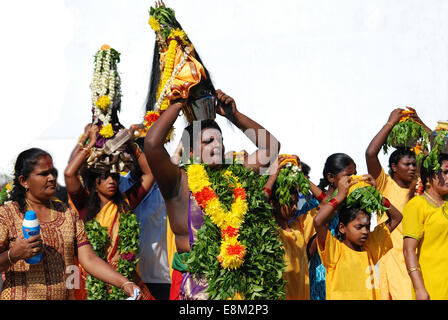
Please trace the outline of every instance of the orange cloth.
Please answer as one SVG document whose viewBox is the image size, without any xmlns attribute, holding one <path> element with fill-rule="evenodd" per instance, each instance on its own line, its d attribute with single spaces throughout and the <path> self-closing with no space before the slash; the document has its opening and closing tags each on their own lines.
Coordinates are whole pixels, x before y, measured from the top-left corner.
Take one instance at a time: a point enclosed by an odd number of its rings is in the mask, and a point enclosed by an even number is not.
<svg viewBox="0 0 448 320">
<path fill-rule="evenodd" d="M 380 300 L 379 281 L 377 271 L 375 266 L 380 258 L 389 250 L 393 247 L 389 230 L 384 222 L 376 227 L 374 231 L 370 233 L 368 239 L 360 251 L 353 250 L 345 244 L 334 237 L 328 229 L 324 249 L 318 244 L 318 251 L 323 264 L 326 269 L 326 300 Z"/>
<path fill-rule="evenodd" d="M 391 234 L 392 238 L 393 248 L 379 261 L 380 279 L 380 285 L 381 299 L 386 300 L 412 300 L 412 283 L 407 272 L 406 266 L 403 253 L 403 227 L 401 222 Z M 388 175 L 382 169 L 378 178 L 376 179 L 377 189 L 402 213 L 405 206 L 409 198 L 409 189 L 401 187 Z M 387 214 L 377 221 L 381 223 L 388 219 Z"/>
<path fill-rule="evenodd" d="M 298 217 L 296 220 L 289 224 L 290 230 L 280 229 L 280 238 L 283 244 L 285 250 L 285 254 L 284 258 L 286 266 L 283 277 L 287 282 L 285 287 L 287 300 L 310 300 L 310 291 L 308 265 L 308 260 L 306 252 L 308 240 L 315 234 L 313 223 L 313 219 L 316 214 L 317 210 L 314 209 L 309 212 Z"/>
<path fill-rule="evenodd" d="M 206 77 L 205 73 L 204 68 L 201 63 L 194 58 L 191 53 L 188 57 L 186 62 L 177 75 L 176 75 L 171 83 L 170 90 L 167 95 L 171 92 L 174 99 L 181 98 L 188 98 L 190 89 L 192 87 L 200 82 L 202 77 Z M 184 53 L 182 49 L 178 46 L 176 53 L 174 64 L 174 69 L 181 61 Z M 161 55 L 161 60 L 164 61 L 166 60 L 166 52 Z"/>
</svg>

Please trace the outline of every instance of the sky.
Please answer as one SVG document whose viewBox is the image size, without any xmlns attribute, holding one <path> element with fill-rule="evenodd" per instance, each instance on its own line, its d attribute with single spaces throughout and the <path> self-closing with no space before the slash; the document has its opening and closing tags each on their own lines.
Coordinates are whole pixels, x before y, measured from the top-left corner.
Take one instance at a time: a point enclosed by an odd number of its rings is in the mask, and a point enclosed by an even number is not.
<svg viewBox="0 0 448 320">
<path fill-rule="evenodd" d="M 439 120 L 448 120 L 448 0 L 284 0 L 280 2 L 260 0 L 255 1 L 227 0 L 166 0 L 165 4 L 173 9 L 210 73 L 214 85 L 234 98 L 239 110 L 265 127 L 282 143 L 281 153 L 296 154 L 311 167 L 311 180 L 318 183 L 327 157 L 336 152 L 348 153 L 355 161 L 360 175 L 366 172 L 364 152 L 371 140 L 387 121 L 391 111 L 398 107 L 413 106 L 427 125 L 433 129 Z M 118 68 L 122 82 L 122 110 L 119 116 L 121 123 L 127 127 L 142 120 L 150 73 L 155 36 L 148 24 L 148 10 L 155 2 L 139 0 L 23 0 L 0 2 L 1 49 L 0 54 L 1 133 L 3 137 L 0 159 L 0 174 L 11 174 L 16 156 L 29 147 L 40 147 L 50 152 L 60 173 L 58 180 L 64 186 L 63 173 L 69 156 L 85 126 L 91 120 L 90 83 L 93 71 L 93 57 L 103 44 L 108 44 L 122 54 Z M 222 126 L 226 150 L 254 152 L 256 148 L 239 130 L 218 115 L 217 121 Z M 166 148 L 173 151 L 186 124 L 183 116 L 175 122 L 176 138 Z M 388 156 L 380 152 L 380 161 L 386 168 Z"/>
</svg>

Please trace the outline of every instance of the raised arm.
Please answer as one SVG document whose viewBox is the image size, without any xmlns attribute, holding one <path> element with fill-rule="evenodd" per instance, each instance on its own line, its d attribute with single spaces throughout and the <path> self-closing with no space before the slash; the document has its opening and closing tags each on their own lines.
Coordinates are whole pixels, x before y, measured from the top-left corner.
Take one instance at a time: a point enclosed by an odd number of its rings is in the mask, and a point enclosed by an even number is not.
<svg viewBox="0 0 448 320">
<path fill-rule="evenodd" d="M 399 121 L 402 115 L 401 112 L 405 109 L 397 108 L 391 112 L 388 120 L 377 134 L 370 143 L 365 153 L 366 161 L 367 165 L 368 173 L 372 175 L 374 179 L 378 178 L 381 172 L 382 167 L 378 158 L 378 154 L 380 151 L 394 125 Z"/>
<path fill-rule="evenodd" d="M 138 164 L 142 173 L 140 180 L 141 180 L 141 185 L 148 193 L 151 188 L 154 182 L 154 177 L 148 163 L 147 159 L 145 155 L 141 150 L 137 143 L 130 139 L 128 143 L 127 147 L 129 151 L 134 157 Z M 129 130 L 132 136 L 134 135 L 134 131 L 139 127 L 144 125 L 138 124 L 130 126 L 132 127 Z"/>
<path fill-rule="evenodd" d="M 98 131 L 98 127 L 95 125 L 89 127 L 88 131 L 88 135 L 84 134 L 84 140 L 79 141 L 77 146 L 72 153 L 71 157 L 67 166 L 64 172 L 65 183 L 66 185 L 67 193 L 77 194 L 83 187 L 79 175 L 79 170 L 83 164 L 85 160 L 89 157 L 90 153 L 90 149 L 95 145 L 96 141 L 96 132 Z M 89 141 L 88 144 L 84 146 L 84 143 L 88 137 Z"/>
<path fill-rule="evenodd" d="M 216 92 L 218 103 L 216 110 L 218 114 L 227 118 L 236 126 L 257 146 L 258 150 L 256 151 L 245 159 L 245 166 L 249 168 L 254 168 L 265 167 L 272 163 L 277 156 L 280 150 L 280 143 L 271 133 L 262 126 L 253 120 L 237 110 L 235 100 L 218 89 Z"/>
<path fill-rule="evenodd" d="M 164 145 L 166 137 L 177 118 L 185 101 L 173 101 L 169 107 L 165 110 L 157 121 L 151 126 L 145 138 L 144 147 L 144 152 L 151 170 L 163 196 L 165 201 L 178 195 L 180 187 L 181 175 L 181 169 L 176 165 L 172 163 L 171 158 Z"/>
<path fill-rule="evenodd" d="M 313 220 L 316 231 L 318 244 L 322 248 L 324 249 L 327 235 L 328 226 L 330 222 L 336 214 L 337 210 L 337 206 L 347 197 L 348 191 L 350 187 L 355 182 L 351 182 L 351 177 L 345 176 L 339 180 L 338 185 L 338 193 L 331 201 L 327 202 L 325 201 L 320 204 L 316 215 Z"/>
</svg>

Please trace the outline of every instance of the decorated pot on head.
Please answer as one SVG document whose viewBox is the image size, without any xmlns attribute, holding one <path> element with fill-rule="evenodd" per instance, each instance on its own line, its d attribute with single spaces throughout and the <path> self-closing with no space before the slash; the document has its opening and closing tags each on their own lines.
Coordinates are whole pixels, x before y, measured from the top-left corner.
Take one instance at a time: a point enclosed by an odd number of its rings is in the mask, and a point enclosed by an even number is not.
<svg viewBox="0 0 448 320">
<path fill-rule="evenodd" d="M 118 112 L 121 108 L 121 80 L 117 69 L 117 65 L 120 61 L 120 53 L 108 45 L 104 45 L 95 53 L 93 78 L 90 85 L 92 96 L 92 124 L 97 125 L 99 129 L 96 139 L 96 142 L 86 163 L 88 168 L 100 172 L 106 170 L 110 170 L 114 172 L 127 171 L 132 169 L 132 157 L 126 151 L 126 144 L 132 136 L 129 132 L 119 121 L 118 116 Z"/>
<path fill-rule="evenodd" d="M 448 121 L 438 121 L 438 124 L 436 128 L 430 135 L 430 140 L 431 150 L 438 149 L 438 153 L 448 154 Z"/>
<path fill-rule="evenodd" d="M 145 128 L 135 133 L 139 137 L 144 137 L 152 125 L 169 106 L 172 100 L 187 99 L 187 105 L 183 108 L 183 112 L 188 122 L 205 119 L 215 119 L 214 105 L 215 101 L 214 95 L 215 91 L 209 75 L 193 45 L 179 23 L 176 19 L 174 10 L 163 5 L 157 5 L 150 8 L 149 24 L 156 34 L 150 83 L 146 104 L 146 112 L 143 123 Z M 173 137 L 173 128 L 167 137 L 166 142 L 170 141 Z"/>
</svg>

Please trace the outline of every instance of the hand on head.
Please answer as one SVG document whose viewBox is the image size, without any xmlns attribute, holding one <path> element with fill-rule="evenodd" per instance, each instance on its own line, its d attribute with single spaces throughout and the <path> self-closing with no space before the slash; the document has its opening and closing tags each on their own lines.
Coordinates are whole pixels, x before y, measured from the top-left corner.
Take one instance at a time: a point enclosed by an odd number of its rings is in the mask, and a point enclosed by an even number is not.
<svg viewBox="0 0 448 320">
<path fill-rule="evenodd" d="M 344 176 L 339 179 L 337 187 L 338 189 L 338 194 L 342 195 L 347 198 L 348 192 L 351 186 L 357 183 L 355 180 L 354 182 L 350 176 Z"/>
<path fill-rule="evenodd" d="M 405 110 L 401 108 L 397 108 L 393 110 L 390 115 L 388 121 L 391 125 L 395 125 L 402 117 L 403 116 L 402 111 L 404 111 Z"/>
<path fill-rule="evenodd" d="M 216 94 L 217 101 L 216 112 L 220 115 L 229 118 L 235 115 L 237 112 L 236 104 L 233 98 L 229 96 L 223 92 L 219 89 L 215 90 Z"/>
</svg>

